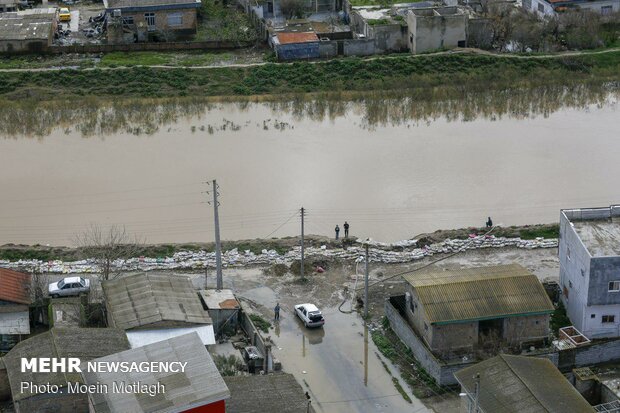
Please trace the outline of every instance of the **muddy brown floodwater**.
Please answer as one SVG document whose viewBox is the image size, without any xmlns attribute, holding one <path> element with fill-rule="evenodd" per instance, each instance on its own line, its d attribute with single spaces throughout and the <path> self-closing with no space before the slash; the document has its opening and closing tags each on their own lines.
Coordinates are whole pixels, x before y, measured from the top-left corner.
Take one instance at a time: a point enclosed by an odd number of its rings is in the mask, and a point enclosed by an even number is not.
<svg viewBox="0 0 620 413">
<path fill-rule="evenodd" d="M 306 233 L 331 235 L 336 224 L 351 223 L 351 235 L 393 242 L 436 229 L 481 225 L 489 215 L 500 225 L 555 222 L 562 207 L 604 206 L 620 201 L 615 178 L 620 175 L 620 126 L 616 95 L 576 93 L 564 107 L 564 95 L 535 94 L 504 96 L 499 108 L 484 107 L 484 98 L 455 100 L 431 108 L 406 99 L 381 99 L 372 102 L 284 103 L 260 103 L 175 106 L 170 110 L 154 103 L 150 106 L 118 106 L 55 111 L 9 111 L 14 122 L 0 127 L 0 188 L 0 243 L 71 245 L 72 237 L 91 223 L 121 224 L 150 243 L 212 240 L 212 213 L 204 182 L 216 178 L 219 184 L 223 239 L 241 239 L 299 234 L 297 208 L 306 207 Z"/>
</svg>

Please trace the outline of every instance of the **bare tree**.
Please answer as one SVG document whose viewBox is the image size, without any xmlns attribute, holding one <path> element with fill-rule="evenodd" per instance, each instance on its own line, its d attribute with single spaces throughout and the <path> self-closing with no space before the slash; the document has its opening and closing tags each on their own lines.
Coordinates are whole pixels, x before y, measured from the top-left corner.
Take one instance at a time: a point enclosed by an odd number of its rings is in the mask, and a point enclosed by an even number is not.
<svg viewBox="0 0 620 413">
<path fill-rule="evenodd" d="M 82 256 L 87 259 L 92 259 L 98 268 L 100 281 L 106 281 L 118 277 L 122 271 L 124 262 L 128 259 L 138 256 L 141 250 L 144 245 L 144 241 L 129 235 L 124 226 L 113 225 L 105 229 L 96 224 L 91 224 L 87 230 L 75 237 L 75 242 Z M 121 261 L 121 265 L 115 265 L 116 261 Z"/>
</svg>

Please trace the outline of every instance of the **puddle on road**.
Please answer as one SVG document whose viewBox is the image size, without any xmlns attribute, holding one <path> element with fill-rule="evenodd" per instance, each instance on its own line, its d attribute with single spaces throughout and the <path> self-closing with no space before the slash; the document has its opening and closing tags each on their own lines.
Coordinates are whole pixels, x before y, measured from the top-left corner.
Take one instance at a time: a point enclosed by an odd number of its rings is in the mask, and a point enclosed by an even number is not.
<svg viewBox="0 0 620 413">
<path fill-rule="evenodd" d="M 368 330 L 364 328 L 364 322 L 355 314 L 344 314 L 335 309 L 328 309 L 323 311 L 327 322 L 323 329 L 306 329 L 292 313 L 283 315 L 279 324 L 279 333 L 272 338 L 276 344 L 274 354 L 282 363 L 285 371 L 294 374 L 304 389 L 310 393 L 314 409 L 318 412 L 332 413 L 345 412 L 427 412 L 428 410 L 408 391 L 413 400 L 412 404 L 408 403 L 396 389 L 392 382 L 392 377 L 385 369 L 377 355 L 378 351 L 371 339 Z M 406 383 L 400 383 L 406 388 Z"/>
</svg>

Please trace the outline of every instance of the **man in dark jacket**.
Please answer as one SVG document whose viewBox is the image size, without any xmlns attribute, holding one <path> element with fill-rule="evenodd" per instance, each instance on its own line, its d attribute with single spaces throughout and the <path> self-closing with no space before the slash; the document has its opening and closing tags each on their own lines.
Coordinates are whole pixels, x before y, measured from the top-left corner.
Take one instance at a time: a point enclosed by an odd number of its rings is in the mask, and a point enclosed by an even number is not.
<svg viewBox="0 0 620 413">
<path fill-rule="evenodd" d="M 348 238 L 349 234 L 349 226 L 348 222 L 345 221 L 344 225 L 343 225 L 345 233 L 344 231 L 344 234 L 345 238 Z"/>
<path fill-rule="evenodd" d="M 338 225 L 336 225 L 335 230 L 335 239 L 337 240 L 339 239 L 339 235 L 340 229 Z"/>
</svg>

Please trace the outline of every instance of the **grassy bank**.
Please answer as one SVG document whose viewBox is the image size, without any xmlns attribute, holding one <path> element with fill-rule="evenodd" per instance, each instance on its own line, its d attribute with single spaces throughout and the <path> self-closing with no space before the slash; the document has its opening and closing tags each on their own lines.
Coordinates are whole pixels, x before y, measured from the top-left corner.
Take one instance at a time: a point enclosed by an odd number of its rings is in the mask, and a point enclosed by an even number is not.
<svg viewBox="0 0 620 413">
<path fill-rule="evenodd" d="M 241 96 L 322 92 L 390 90 L 424 90 L 438 87 L 472 91 L 480 90 L 531 87 L 552 84 L 570 84 L 594 80 L 618 80 L 620 71 L 620 51 L 607 53 L 555 58 L 524 58 L 461 54 L 410 56 L 370 59 L 347 58 L 318 63 L 300 62 L 289 64 L 267 64 L 262 66 L 213 68 L 209 69 L 161 69 L 137 67 L 120 70 L 68 70 L 26 73 L 12 72 L 0 73 L 0 98 L 13 99 L 27 98 L 41 100 L 50 100 L 62 97 L 91 96 L 107 97 L 116 96 L 149 97 L 188 96 Z"/>
</svg>

